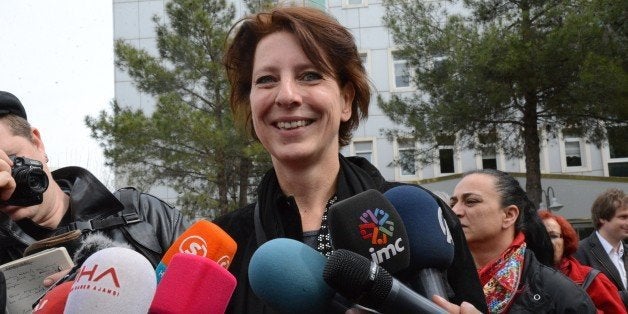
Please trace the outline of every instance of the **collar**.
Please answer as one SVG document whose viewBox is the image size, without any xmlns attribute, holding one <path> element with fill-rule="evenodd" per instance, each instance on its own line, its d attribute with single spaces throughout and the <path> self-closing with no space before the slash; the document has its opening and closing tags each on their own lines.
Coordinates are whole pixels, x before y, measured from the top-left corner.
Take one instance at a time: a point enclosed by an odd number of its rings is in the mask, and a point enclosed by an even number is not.
<svg viewBox="0 0 628 314">
<path fill-rule="evenodd" d="M 610 255 L 614 248 L 599 232 L 600 231 L 594 231 L 597 236 L 606 253 Z M 619 248 L 617 253 L 621 259 L 621 257 L 623 257 L 624 252 L 624 248 L 622 244 L 620 242 L 619 244 Z"/>
<path fill-rule="evenodd" d="M 275 171 L 272 169 L 266 173 L 261 182 L 258 189 L 258 198 L 257 203 L 259 207 L 259 212 L 261 223 L 266 240 L 269 240 L 280 237 L 285 237 L 300 240 L 302 239 L 303 232 L 299 213 L 293 198 L 289 196 L 287 198 L 281 191 Z M 345 157 L 339 154 L 340 167 L 336 189 L 336 195 L 338 201 L 345 199 L 368 189 L 378 189 L 385 181 L 377 169 L 365 159 L 360 157 Z"/>
<path fill-rule="evenodd" d="M 81 167 L 69 167 L 61 168 L 52 172 L 53 179 L 58 183 L 62 190 L 70 196 L 70 206 L 69 210 L 71 215 L 72 221 L 87 221 L 93 219 L 98 219 L 110 216 L 124 209 L 123 205 L 96 177 L 87 170 Z"/>
</svg>

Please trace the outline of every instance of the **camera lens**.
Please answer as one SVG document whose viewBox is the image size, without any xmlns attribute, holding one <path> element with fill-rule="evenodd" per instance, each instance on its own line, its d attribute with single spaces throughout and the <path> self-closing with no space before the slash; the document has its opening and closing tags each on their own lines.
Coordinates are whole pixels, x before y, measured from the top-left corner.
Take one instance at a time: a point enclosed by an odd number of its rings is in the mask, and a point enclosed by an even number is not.
<svg viewBox="0 0 628 314">
<path fill-rule="evenodd" d="M 28 184 L 32 191 L 36 193 L 42 193 L 47 189 L 48 183 L 47 177 L 45 173 L 42 171 L 38 169 L 32 169 L 29 174 L 28 177 Z"/>
<path fill-rule="evenodd" d="M 16 174 L 15 179 L 18 186 L 23 186 L 29 194 L 41 194 L 47 189 L 48 185 L 48 179 L 45 172 L 43 170 L 36 168 L 29 168 L 23 170 Z"/>
</svg>

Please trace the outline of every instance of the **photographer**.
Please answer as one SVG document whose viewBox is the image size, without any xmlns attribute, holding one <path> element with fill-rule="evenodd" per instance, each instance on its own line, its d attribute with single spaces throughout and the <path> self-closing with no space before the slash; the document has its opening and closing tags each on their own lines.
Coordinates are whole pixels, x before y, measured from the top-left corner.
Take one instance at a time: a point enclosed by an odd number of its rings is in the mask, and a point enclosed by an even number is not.
<svg viewBox="0 0 628 314">
<path fill-rule="evenodd" d="M 26 250 L 27 254 L 51 246 L 66 246 L 71 256 L 81 244 L 81 239 L 87 234 L 98 231 L 117 242 L 127 244 L 143 255 L 155 266 L 175 239 L 186 229 L 187 225 L 181 213 L 157 198 L 130 188 L 118 190 L 113 194 L 88 171 L 79 167 L 67 167 L 51 172 L 47 165 L 48 159 L 39 129 L 29 126 L 25 110 L 20 101 L 10 93 L 0 91 L 0 265 L 21 258 Z M 59 275 L 44 281 L 44 285 L 50 285 Z"/>
</svg>

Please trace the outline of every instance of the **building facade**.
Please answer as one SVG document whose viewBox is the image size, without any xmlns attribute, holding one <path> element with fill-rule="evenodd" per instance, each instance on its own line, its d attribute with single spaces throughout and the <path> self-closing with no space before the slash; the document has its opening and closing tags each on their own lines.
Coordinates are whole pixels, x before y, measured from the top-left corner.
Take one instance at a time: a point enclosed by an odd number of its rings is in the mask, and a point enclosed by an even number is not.
<svg viewBox="0 0 628 314">
<path fill-rule="evenodd" d="M 419 144 L 397 139 L 390 142 L 380 130 L 396 127 L 377 105 L 376 96 L 388 99 L 392 93 L 402 95 L 416 92 L 409 75 L 407 62 L 396 55 L 394 41 L 382 19 L 385 11 L 381 0 L 298 0 L 293 2 L 317 7 L 330 13 L 352 32 L 366 68 L 375 89 L 369 110 L 369 118 L 355 131 L 352 142 L 340 152 L 348 156 L 359 155 L 367 158 L 379 169 L 387 180 L 420 183 L 431 189 L 447 193 L 451 192 L 461 173 L 474 169 L 493 168 L 517 174 L 525 174 L 525 163 L 523 159 L 508 159 L 498 150 L 482 153 L 460 149 L 453 140 L 440 146 L 438 162 L 427 165 L 413 164 L 396 167 L 394 161 L 405 154 L 411 154 Z M 628 191 L 628 159 L 626 137 L 622 143 L 612 143 L 599 147 L 564 132 L 556 138 L 549 138 L 542 132 L 541 163 L 542 179 L 544 190 L 550 186 L 565 208 L 559 213 L 570 219 L 589 218 L 589 208 L 596 195 L 608 187 L 618 187 Z M 122 39 L 157 56 L 153 16 L 164 16 L 165 0 L 113 0 L 114 24 L 114 40 Z M 116 67 L 115 72 L 115 96 L 118 104 L 141 109 L 150 114 L 155 106 L 155 99 L 151 96 L 137 91 L 128 75 Z M 156 187 L 152 192 L 173 203 L 176 199 L 176 193 L 164 187 Z M 238 0 L 233 0 L 240 17 L 245 11 L 245 6 Z M 522 182 L 525 187 L 525 176 L 523 175 Z"/>
</svg>

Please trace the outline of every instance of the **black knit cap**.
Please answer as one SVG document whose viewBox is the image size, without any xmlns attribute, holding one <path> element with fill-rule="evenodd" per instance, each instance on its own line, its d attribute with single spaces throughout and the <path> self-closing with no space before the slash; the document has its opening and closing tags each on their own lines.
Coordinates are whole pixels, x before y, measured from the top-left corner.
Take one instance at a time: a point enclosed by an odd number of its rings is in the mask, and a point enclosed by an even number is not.
<svg viewBox="0 0 628 314">
<path fill-rule="evenodd" d="M 16 115 L 25 119 L 27 119 L 26 111 L 18 98 L 12 94 L 8 92 L 0 91 L 0 116 L 7 114 L 11 114 Z"/>
</svg>

